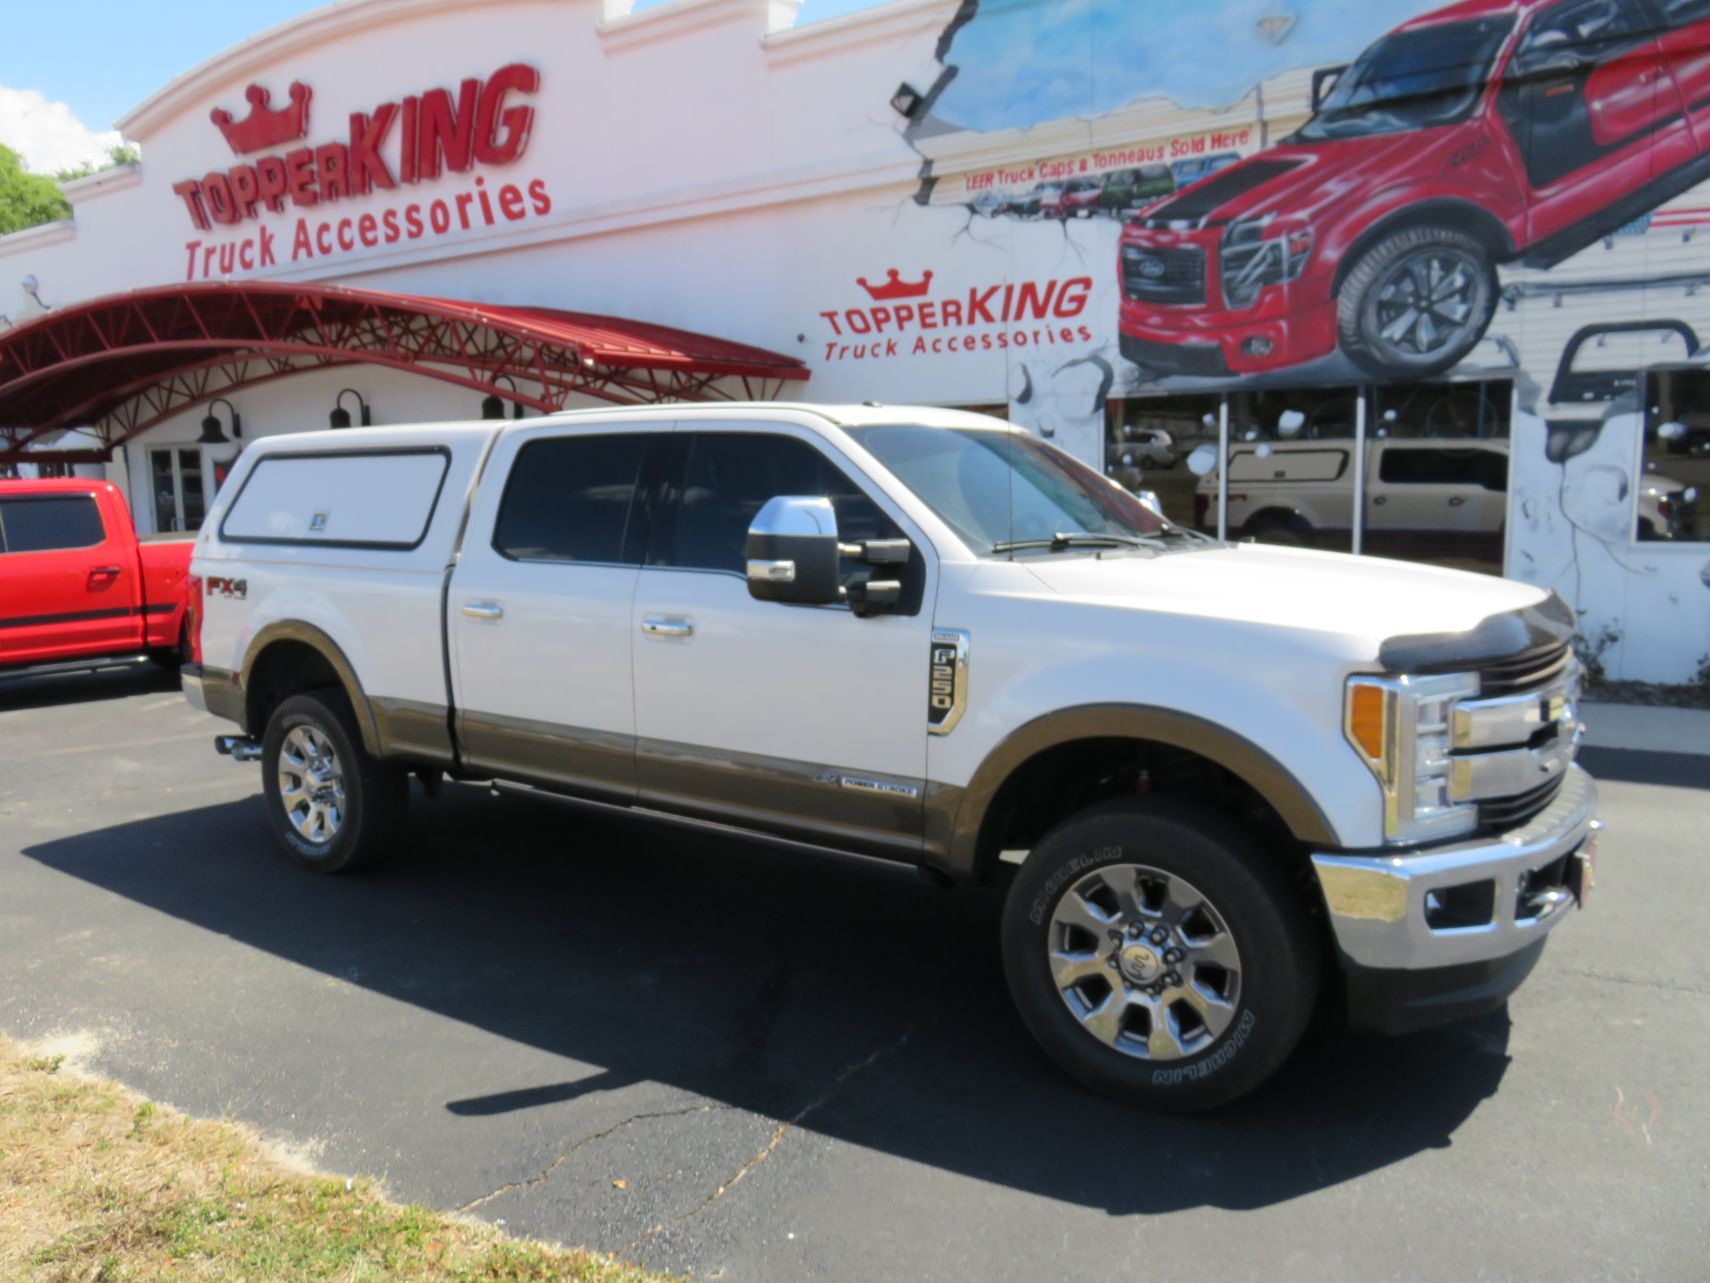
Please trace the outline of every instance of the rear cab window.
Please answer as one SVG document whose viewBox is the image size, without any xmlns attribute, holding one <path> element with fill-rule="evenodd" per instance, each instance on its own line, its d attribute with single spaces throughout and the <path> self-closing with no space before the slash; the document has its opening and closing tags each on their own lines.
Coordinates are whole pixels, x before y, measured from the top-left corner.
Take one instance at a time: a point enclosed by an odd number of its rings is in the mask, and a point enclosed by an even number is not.
<svg viewBox="0 0 1710 1283">
<path fill-rule="evenodd" d="M 105 533 L 96 498 L 89 495 L 56 495 L 0 498 L 0 555 L 80 549 L 98 546 L 105 541 Z"/>
<path fill-rule="evenodd" d="M 496 552 L 510 560 L 608 565 L 640 565 L 644 533 L 637 499 L 649 448 L 658 437 L 646 434 L 557 436 L 529 441 L 520 448 L 512 465 L 495 523 L 492 545 Z"/>
</svg>

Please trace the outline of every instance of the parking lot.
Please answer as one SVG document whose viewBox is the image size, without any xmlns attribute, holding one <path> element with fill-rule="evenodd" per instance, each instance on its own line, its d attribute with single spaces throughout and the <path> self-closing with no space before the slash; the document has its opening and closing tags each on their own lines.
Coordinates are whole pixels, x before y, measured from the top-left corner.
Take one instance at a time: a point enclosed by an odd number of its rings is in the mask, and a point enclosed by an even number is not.
<svg viewBox="0 0 1710 1283">
<path fill-rule="evenodd" d="M 1043 1060 L 1011 1012 L 997 961 L 994 896 L 941 893 L 892 868 L 783 853 L 454 788 L 415 805 L 410 855 L 370 875 L 326 880 L 295 870 L 274 852 L 262 820 L 257 769 L 214 757 L 209 740 L 223 725 L 188 708 L 164 675 L 138 670 L 0 685 L 0 1027 L 12 1037 L 86 1034 L 93 1068 L 198 1116 L 232 1116 L 294 1146 L 325 1170 L 380 1175 L 393 1196 L 502 1221 L 511 1232 L 595 1247 L 705 1279 L 1329 1279 L 1704 1278 L 1710 1196 L 1710 960 L 1700 883 L 1710 819 L 1710 758 L 1595 750 L 1608 827 L 1592 909 L 1560 932 L 1507 1013 L 1393 1042 L 1317 1030 L 1290 1068 L 1253 1100 L 1211 1117 L 1172 1119 L 1127 1110 L 1081 1091 Z"/>
</svg>

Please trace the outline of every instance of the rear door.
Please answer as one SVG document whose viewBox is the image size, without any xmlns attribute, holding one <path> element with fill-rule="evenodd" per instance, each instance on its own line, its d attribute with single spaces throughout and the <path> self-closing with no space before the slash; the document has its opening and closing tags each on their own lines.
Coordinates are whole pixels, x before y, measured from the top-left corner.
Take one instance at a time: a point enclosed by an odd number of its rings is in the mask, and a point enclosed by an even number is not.
<svg viewBox="0 0 1710 1283">
<path fill-rule="evenodd" d="M 142 642 L 142 588 L 132 531 L 118 528 L 112 512 L 104 514 L 95 494 L 53 493 L 0 494 L 0 662 L 9 665 L 140 650 Z"/>
<path fill-rule="evenodd" d="M 1694 159 L 1697 151 L 1679 90 L 1657 36 L 1656 19 L 1639 0 L 1561 0 L 1538 11 L 1521 37 L 1504 75 L 1497 103 L 1523 161 L 1530 193 L 1528 243 L 1534 243 L 1584 226 L 1599 227 L 1623 198 L 1636 200 L 1654 181 Z"/>
<path fill-rule="evenodd" d="M 497 444 L 473 510 L 450 589 L 448 629 L 453 659 L 458 732 L 465 762 L 479 771 L 609 800 L 626 801 L 634 796 L 634 738 L 631 610 L 647 529 L 642 483 L 672 434 L 668 424 L 513 433 Z"/>
<path fill-rule="evenodd" d="M 1699 152 L 1710 150 L 1710 0 L 1656 0 L 1663 29 L 1660 45 L 1663 56 L 1673 75 L 1693 128 Z"/>
</svg>

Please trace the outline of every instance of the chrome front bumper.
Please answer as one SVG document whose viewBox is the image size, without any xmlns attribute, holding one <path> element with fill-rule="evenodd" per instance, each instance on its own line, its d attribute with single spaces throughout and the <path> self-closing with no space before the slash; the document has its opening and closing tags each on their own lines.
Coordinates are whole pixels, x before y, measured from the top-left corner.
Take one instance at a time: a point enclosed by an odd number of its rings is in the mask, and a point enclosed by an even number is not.
<svg viewBox="0 0 1710 1283">
<path fill-rule="evenodd" d="M 1566 918 L 1590 888 L 1597 827 L 1593 818 L 1598 795 L 1592 778 L 1579 766 L 1569 766 L 1561 789 L 1547 808 L 1524 826 L 1494 838 L 1479 839 L 1416 851 L 1364 855 L 1315 853 L 1312 857 L 1340 950 L 1351 964 L 1371 969 L 1425 969 L 1488 961 L 1525 949 Z M 1490 893 L 1490 920 L 1469 925 L 1444 925 L 1443 904 L 1453 895 L 1477 904 Z M 1551 866 L 1560 862 L 1559 886 Z"/>
</svg>

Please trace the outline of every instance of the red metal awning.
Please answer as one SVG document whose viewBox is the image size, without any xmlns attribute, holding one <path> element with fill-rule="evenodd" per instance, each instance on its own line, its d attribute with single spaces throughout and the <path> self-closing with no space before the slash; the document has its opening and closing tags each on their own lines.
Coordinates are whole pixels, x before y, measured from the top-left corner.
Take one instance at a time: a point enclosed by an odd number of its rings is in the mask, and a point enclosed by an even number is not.
<svg viewBox="0 0 1710 1283">
<path fill-rule="evenodd" d="M 484 392 L 545 412 L 562 409 L 572 393 L 622 404 L 709 399 L 770 399 L 787 383 L 808 380 L 809 370 L 794 358 L 697 333 L 626 319 L 537 307 L 503 306 L 322 285 L 217 282 L 140 290 L 61 308 L 0 334 L 0 461 L 41 460 L 45 455 L 23 453 L 30 444 L 66 428 L 91 425 L 111 449 L 195 403 L 293 374 L 363 363 L 403 370 Z"/>
</svg>

